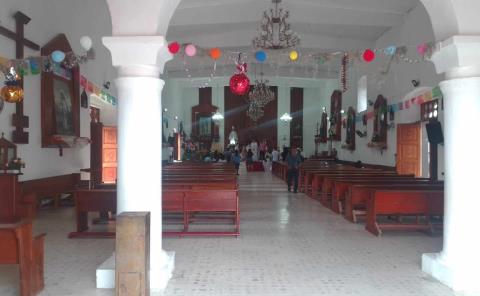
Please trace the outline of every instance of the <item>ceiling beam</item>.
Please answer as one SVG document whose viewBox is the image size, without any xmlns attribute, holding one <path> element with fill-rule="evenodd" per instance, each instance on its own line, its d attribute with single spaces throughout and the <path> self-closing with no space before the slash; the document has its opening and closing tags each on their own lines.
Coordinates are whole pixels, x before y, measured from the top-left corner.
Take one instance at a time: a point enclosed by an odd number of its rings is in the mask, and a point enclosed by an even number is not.
<svg viewBox="0 0 480 296">
<path fill-rule="evenodd" d="M 378 10 L 366 8 L 358 5 L 347 7 L 329 4 L 325 5 L 313 4 L 304 2 L 296 3 L 289 8 L 291 12 L 291 21 L 316 24 L 362 25 L 388 27 L 392 27 L 402 24 L 406 12 L 397 10 Z M 174 15 L 170 24 L 171 26 L 180 25 L 217 24 L 232 23 L 259 22 L 263 11 L 266 7 L 261 3 L 256 2 L 249 5 L 243 1 L 226 1 L 218 3 L 214 6 L 209 5 L 202 0 L 201 5 L 187 4 L 181 5 Z"/>
</svg>

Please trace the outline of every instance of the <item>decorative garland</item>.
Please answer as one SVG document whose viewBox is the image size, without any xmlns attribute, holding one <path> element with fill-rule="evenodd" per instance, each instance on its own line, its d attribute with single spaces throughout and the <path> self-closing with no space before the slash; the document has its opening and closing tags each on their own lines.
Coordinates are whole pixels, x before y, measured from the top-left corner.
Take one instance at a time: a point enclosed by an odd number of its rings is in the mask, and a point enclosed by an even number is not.
<svg viewBox="0 0 480 296">
<path fill-rule="evenodd" d="M 411 106 L 415 105 L 420 105 L 426 102 L 432 101 L 432 100 L 444 98 L 439 86 L 437 86 L 431 90 L 427 91 L 424 93 L 415 97 L 396 103 L 386 106 L 387 109 L 379 110 L 379 112 L 383 113 L 387 112 L 394 113 L 405 110 L 410 109 Z M 375 111 L 368 112 L 362 112 L 356 115 L 356 121 L 359 122 L 365 120 L 363 119 L 369 120 L 375 116 Z"/>
</svg>

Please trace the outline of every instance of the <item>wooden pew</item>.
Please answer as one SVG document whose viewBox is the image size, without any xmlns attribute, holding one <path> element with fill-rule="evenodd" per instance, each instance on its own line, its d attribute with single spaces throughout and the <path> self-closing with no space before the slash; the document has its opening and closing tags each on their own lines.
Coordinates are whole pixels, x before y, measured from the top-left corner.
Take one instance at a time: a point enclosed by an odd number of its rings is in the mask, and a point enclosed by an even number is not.
<svg viewBox="0 0 480 296">
<path fill-rule="evenodd" d="M 328 181 L 325 181 L 326 178 L 331 177 L 357 177 L 359 178 L 365 176 L 394 176 L 397 174 L 393 172 L 388 172 L 369 170 L 363 171 L 344 171 L 342 172 L 338 171 L 323 173 L 315 173 L 313 177 L 311 188 L 310 197 L 320 200 L 322 204 L 327 207 L 330 205 L 331 191 L 331 187 L 332 183 Z"/>
<path fill-rule="evenodd" d="M 164 213 L 181 213 L 183 216 L 183 221 L 184 227 L 183 231 L 171 232 L 164 232 L 165 235 L 186 236 L 201 236 L 210 235 L 222 236 L 239 235 L 239 218 L 238 195 L 236 184 L 224 183 L 212 183 L 194 184 L 190 183 L 167 183 L 162 190 L 162 209 Z M 76 216 L 77 230 L 69 234 L 68 238 L 111 238 L 115 236 L 114 231 L 104 231 L 100 232 L 88 231 L 88 212 L 116 212 L 116 189 L 98 189 L 88 190 L 84 189 L 75 191 Z M 234 222 L 235 230 L 231 232 L 211 232 L 189 231 L 188 227 L 189 223 L 200 220 L 194 215 L 199 212 L 207 213 L 220 212 L 229 212 L 233 214 L 230 220 Z"/>
<path fill-rule="evenodd" d="M 100 232 L 86 231 L 89 229 L 88 220 L 88 212 L 115 212 L 117 208 L 116 189 L 79 189 L 74 192 L 76 219 L 76 231 L 72 232 L 67 236 L 70 238 L 113 238 L 116 234 L 111 231 L 104 231 Z"/>
<path fill-rule="evenodd" d="M 358 216 L 364 216 L 366 212 L 366 202 L 368 197 L 372 190 L 378 189 L 393 190 L 414 190 L 418 189 L 433 190 L 443 190 L 443 183 L 433 184 L 393 184 L 389 185 L 385 184 L 379 185 L 362 185 L 356 184 L 350 185 L 345 195 L 344 216 L 346 219 L 353 223 L 356 223 Z"/>
<path fill-rule="evenodd" d="M 10 224 L 0 224 L 0 264 L 18 264 L 20 271 L 20 296 L 34 296 L 44 289 L 44 241 L 45 233 L 34 238 L 32 232 L 32 221 L 23 220 L 19 222 Z"/>
<path fill-rule="evenodd" d="M 385 230 L 429 230 L 433 232 L 434 225 L 430 221 L 430 216 L 443 216 L 444 205 L 443 190 L 439 190 L 417 189 L 413 190 L 395 189 L 390 190 L 380 189 L 373 189 L 367 199 L 367 205 L 366 224 L 365 229 L 371 233 L 378 236 Z M 385 215 L 416 216 L 415 222 L 405 223 L 399 222 L 395 223 L 391 222 L 380 222 L 378 218 Z M 419 220 L 419 216 L 425 217 L 424 221 Z"/>
<path fill-rule="evenodd" d="M 163 235 L 174 236 L 236 236 L 240 235 L 240 229 L 238 191 L 236 190 L 202 189 L 188 190 L 168 189 L 162 193 L 164 203 L 162 207 L 164 213 L 181 213 L 183 218 L 183 231 L 166 231 Z M 223 221 L 231 221 L 234 225 L 234 230 L 226 232 L 224 231 L 191 231 L 189 228 L 192 222 L 205 221 L 212 221 L 213 219 Z M 226 217 L 211 216 L 203 217 L 196 215 L 200 213 L 227 213 L 232 214 Z"/>
<path fill-rule="evenodd" d="M 36 215 L 36 195 L 32 193 L 28 194 L 22 194 L 21 186 L 18 180 L 18 176 L 15 174 L 0 174 L 0 223 L 13 223 L 22 219 L 33 220 Z"/>
<path fill-rule="evenodd" d="M 343 206 L 345 198 L 345 195 L 350 185 L 370 185 L 374 186 L 379 185 L 408 184 L 437 184 L 440 182 L 433 182 L 427 178 L 415 178 L 414 175 L 383 175 L 381 176 L 373 175 L 371 176 L 361 176 L 339 177 L 329 177 L 325 179 L 331 182 L 331 203 L 330 208 L 335 212 L 340 214 L 343 213 Z"/>
<path fill-rule="evenodd" d="M 59 205 L 62 194 L 71 193 L 77 188 L 80 181 L 80 173 L 69 174 L 26 181 L 21 182 L 22 191 L 24 195 L 35 194 L 37 198 L 39 203 L 46 198 L 53 198 L 55 207 L 56 209 Z"/>
</svg>

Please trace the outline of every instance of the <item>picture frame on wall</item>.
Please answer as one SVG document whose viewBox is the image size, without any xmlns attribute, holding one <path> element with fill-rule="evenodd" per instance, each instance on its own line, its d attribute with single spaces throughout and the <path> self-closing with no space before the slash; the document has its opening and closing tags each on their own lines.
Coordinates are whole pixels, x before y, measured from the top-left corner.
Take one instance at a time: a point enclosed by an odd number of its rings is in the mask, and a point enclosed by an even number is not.
<svg viewBox="0 0 480 296">
<path fill-rule="evenodd" d="M 70 69 L 65 67 L 61 64 L 54 63 L 52 72 L 42 72 L 41 97 L 41 116 L 42 138 L 42 147 L 47 148 L 52 147 L 56 148 L 60 145 L 54 136 L 69 136 L 80 137 L 80 89 L 79 80 L 80 74 L 78 66 Z M 48 56 L 56 50 L 60 50 L 66 53 L 73 51 L 65 35 L 59 34 L 44 46 L 41 50 L 42 56 Z"/>
</svg>

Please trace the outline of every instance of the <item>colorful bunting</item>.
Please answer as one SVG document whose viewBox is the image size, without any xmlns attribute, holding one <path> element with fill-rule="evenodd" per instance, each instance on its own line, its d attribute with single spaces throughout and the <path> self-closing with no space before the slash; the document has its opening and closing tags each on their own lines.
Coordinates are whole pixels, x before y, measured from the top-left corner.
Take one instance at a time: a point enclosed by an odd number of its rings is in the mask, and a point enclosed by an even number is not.
<svg viewBox="0 0 480 296">
<path fill-rule="evenodd" d="M 435 99 L 439 99 L 443 98 L 443 94 L 438 86 L 429 91 L 426 92 L 416 97 L 408 99 L 407 100 L 392 104 L 387 106 L 387 111 L 395 113 L 404 110 L 409 109 L 415 105 L 420 105 L 426 102 L 431 101 Z M 356 117 L 356 121 L 358 122 L 362 121 L 364 116 L 368 119 L 374 118 L 375 114 L 375 109 L 374 111 L 359 113 Z M 379 111 L 382 113 L 382 110 Z"/>
</svg>

